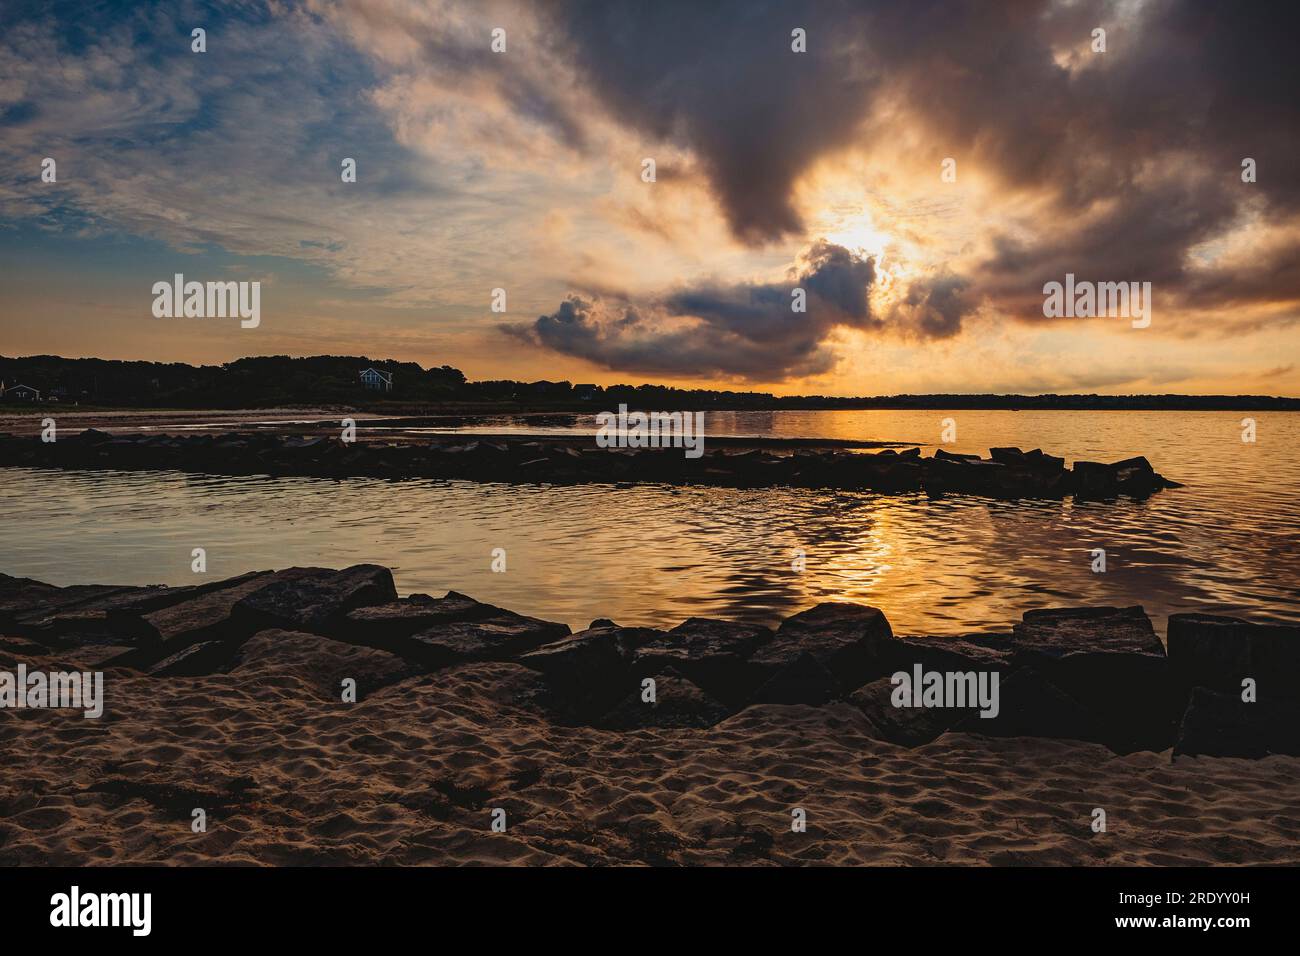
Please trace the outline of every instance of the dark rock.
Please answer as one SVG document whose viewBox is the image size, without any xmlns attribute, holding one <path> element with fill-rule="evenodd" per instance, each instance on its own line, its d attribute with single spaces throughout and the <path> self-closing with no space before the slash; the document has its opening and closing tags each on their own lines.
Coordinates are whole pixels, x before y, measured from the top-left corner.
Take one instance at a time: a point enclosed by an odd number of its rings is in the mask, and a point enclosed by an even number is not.
<svg viewBox="0 0 1300 956">
<path fill-rule="evenodd" d="M 1039 449 L 1035 449 L 1025 454 L 1024 459 L 1026 465 L 1036 471 L 1055 472 L 1065 472 L 1065 461 L 1064 457 L 1058 457 L 1045 454 Z"/>
<path fill-rule="evenodd" d="M 186 645 L 214 639 L 229 640 L 238 636 L 238 629 L 233 625 L 234 605 L 273 580 L 270 572 L 254 572 L 208 586 L 188 599 L 141 615 L 131 608 L 115 608 L 109 612 L 110 624 L 116 632 L 142 634 L 141 649 L 133 663 L 142 664 L 150 660 L 169 656 Z"/>
<path fill-rule="evenodd" d="M 13 669 L 17 664 L 46 656 L 50 653 L 49 649 L 44 645 L 25 637 L 16 635 L 0 634 L 0 668 Z"/>
<path fill-rule="evenodd" d="M 1060 738 L 1099 742 L 1098 726 L 1093 715 L 1087 708 L 1049 680 L 1034 667 L 1022 667 L 1000 682 L 998 695 L 999 711 L 996 717 L 984 717 L 977 713 L 968 714 L 954 726 L 960 732 L 1001 737 L 1027 736 Z"/>
<path fill-rule="evenodd" d="M 593 717 L 607 711 L 624 697 L 630 689 L 630 677 L 625 650 L 616 629 L 587 630 L 521 655 L 519 662 L 542 673 L 548 684 L 573 715 Z"/>
<path fill-rule="evenodd" d="M 440 624 L 393 643 L 393 649 L 405 656 L 431 667 L 440 667 L 455 663 L 510 659 L 535 648 L 558 640 L 569 634 L 569 628 L 563 624 L 548 622 L 503 611 L 498 615 L 480 620 Z"/>
<path fill-rule="evenodd" d="M 338 571 L 320 568 L 293 568 L 275 574 L 273 580 L 237 602 L 234 608 L 234 618 L 240 625 L 252 630 L 279 628 L 324 633 L 343 620 L 348 612 L 362 607 L 395 602 L 397 597 L 391 573 L 388 569 L 377 565 L 361 564 Z"/>
<path fill-rule="evenodd" d="M 884 614 L 875 607 L 844 603 L 824 603 L 788 618 L 782 623 L 774 638 L 754 653 L 750 659 L 770 680 L 805 654 L 810 655 L 836 682 L 836 696 L 843 696 L 865 683 L 886 673 L 892 659 L 892 631 Z"/>
<path fill-rule="evenodd" d="M 792 704 L 821 705 L 844 694 L 842 685 L 820 662 L 812 653 L 804 652 L 780 668 L 754 692 L 750 702 L 756 704 Z"/>
<path fill-rule="evenodd" d="M 1015 483 L 1006 479 L 1007 466 L 992 461 L 970 460 L 956 460 L 951 457 L 937 458 L 927 461 L 924 480 L 925 490 L 932 494 L 951 492 L 997 496 L 1005 496 L 1007 487 L 1014 487 Z"/>
<path fill-rule="evenodd" d="M 603 618 L 592 620 L 588 629 L 609 628 L 614 628 L 618 626 L 611 620 Z"/>
<path fill-rule="evenodd" d="M 1044 678 L 1089 712 L 1092 728 L 1085 739 L 1105 744 L 1121 754 L 1141 750 L 1161 751 L 1171 746 L 1186 697 L 1174 683 L 1165 650 L 1141 607 L 1093 607 L 1028 611 L 1012 631 L 1019 664 L 1031 664 Z"/>
<path fill-rule="evenodd" d="M 1095 724 L 1094 736 L 1087 738 L 1104 744 L 1119 753 L 1167 750 L 1174 742 L 1178 724 L 1187 700 L 1187 693 L 1174 682 L 1168 658 L 1152 655 L 1101 651 L 1076 653 L 1042 659 L 1038 665 L 1045 677 L 1088 710 Z"/>
<path fill-rule="evenodd" d="M 1013 625 L 1013 637 L 1017 651 L 1030 651 L 1054 657 L 1081 652 L 1111 651 L 1165 657 L 1165 650 L 1141 606 L 1124 608 L 1094 607 L 1032 610 L 1025 613 L 1021 623 Z"/>
<path fill-rule="evenodd" d="M 1120 494 L 1136 497 L 1145 497 L 1157 490 L 1176 485 L 1156 473 L 1145 457 L 1137 457 L 1110 464 L 1086 461 L 1074 462 L 1073 473 L 1076 496 L 1087 498 L 1112 498 Z"/>
<path fill-rule="evenodd" d="M 1179 729 L 1178 738 L 1173 750 L 1174 755 L 1258 758 L 1272 754 L 1300 756 L 1300 704 L 1294 701 L 1263 701 L 1248 703 L 1241 700 L 1240 694 L 1222 694 L 1199 686 L 1193 692 Z"/>
<path fill-rule="evenodd" d="M 897 638 L 887 646 L 891 669 L 910 671 L 913 665 L 919 663 L 927 670 L 977 670 L 982 669 L 1008 671 L 1012 668 L 1015 654 L 1014 642 L 1010 635 L 987 635 L 973 634 L 962 637 L 915 637 Z"/>
<path fill-rule="evenodd" d="M 93 634 L 111 636 L 109 617 L 111 612 L 152 606 L 154 602 L 165 603 L 169 599 L 180 599 L 182 595 L 175 595 L 176 590 L 161 586 L 146 587 L 120 587 L 69 602 L 59 602 L 56 606 L 36 608 L 16 616 L 15 625 L 26 633 L 37 633 L 54 637 L 62 635 L 81 635 L 87 639 Z"/>
<path fill-rule="evenodd" d="M 342 702 L 343 679 L 356 680 L 357 703 L 363 703 L 369 695 L 382 688 L 420 673 L 419 668 L 384 650 L 354 645 L 313 634 L 270 629 L 258 633 L 243 644 L 231 672 L 246 677 L 257 675 L 268 681 L 295 678 L 308 684 L 321 699 Z"/>
<path fill-rule="evenodd" d="M 630 693 L 625 699 L 598 722 L 598 726 L 612 730 L 628 730 L 650 728 L 700 728 L 709 727 L 728 716 L 728 709 L 689 680 L 669 668 L 655 677 L 655 703 L 646 703 L 642 698 L 643 690 L 639 687 Z"/>
<path fill-rule="evenodd" d="M 934 740 L 967 715 L 966 711 L 956 711 L 950 708 L 900 707 L 894 706 L 892 698 L 897 687 L 888 676 L 865 685 L 851 694 L 849 699 L 861 709 L 882 739 L 907 747 L 919 746 Z"/>
<path fill-rule="evenodd" d="M 640 646 L 632 657 L 633 672 L 639 677 L 650 676 L 672 668 L 711 695 L 733 706 L 738 706 L 745 701 L 761 682 L 771 676 L 768 670 L 749 663 L 748 658 L 761 646 L 773 638 L 772 630 L 763 627 L 702 618 L 691 618 L 664 634 Z"/>
<path fill-rule="evenodd" d="M 969 462 L 980 461 L 980 456 L 973 454 L 966 454 L 950 453 L 939 447 L 934 454 L 934 458 L 940 460 L 958 462 Z"/>
<path fill-rule="evenodd" d="M 1176 484 L 1155 473 L 1143 458 L 1108 464 L 1084 462 L 1066 473 L 1063 459 L 1013 448 L 992 449 L 993 461 L 937 450 L 933 458 L 923 458 L 918 447 L 867 454 L 844 450 L 795 449 L 792 454 L 775 454 L 761 447 L 737 453 L 714 449 L 699 459 L 684 458 L 674 449 L 613 449 L 575 448 L 571 440 L 434 442 L 418 446 L 372 439 L 359 446 L 341 444 L 335 437 L 283 435 L 268 433 L 181 436 L 106 436 L 90 432 L 86 440 L 46 444 L 28 439 L 1 439 L 7 463 L 42 467 L 147 469 L 170 468 L 226 474 L 304 474 L 334 477 L 350 475 L 452 477 L 483 481 L 510 481 L 566 484 L 581 482 L 639 482 L 702 483 L 735 487 L 786 485 L 942 494 L 948 491 L 1006 497 L 1058 498 L 1070 493 L 1104 499 L 1127 493 L 1139 497 Z"/>
<path fill-rule="evenodd" d="M 137 593 L 139 589 L 122 586 L 108 585 L 90 585 L 59 587 L 30 579 L 0 575 L 0 625 L 10 626 L 21 619 L 33 616 L 45 617 L 90 601 L 124 593 Z"/>
<path fill-rule="evenodd" d="M 187 646 L 155 663 L 144 668 L 147 675 L 155 677 L 191 677 L 215 673 L 231 660 L 235 653 L 235 648 L 227 641 L 206 641 Z"/>
<path fill-rule="evenodd" d="M 478 620 L 507 613 L 501 608 L 479 602 L 458 592 L 449 591 L 443 598 L 434 598 L 425 594 L 413 594 L 397 601 L 360 608 L 346 613 L 340 631 L 362 643 L 381 643 L 396 638 L 406 637 L 439 624 Z"/>
<path fill-rule="evenodd" d="M 990 449 L 990 458 L 995 462 L 1007 465 L 1020 466 L 1026 464 L 1026 455 L 1019 447 L 996 447 Z"/>
<path fill-rule="evenodd" d="M 1244 678 L 1255 679 L 1259 701 L 1300 698 L 1300 626 L 1253 622 L 1238 618 L 1194 613 L 1170 615 L 1167 634 L 1170 660 L 1175 680 L 1186 689 L 1199 686 L 1239 696 Z"/>
</svg>

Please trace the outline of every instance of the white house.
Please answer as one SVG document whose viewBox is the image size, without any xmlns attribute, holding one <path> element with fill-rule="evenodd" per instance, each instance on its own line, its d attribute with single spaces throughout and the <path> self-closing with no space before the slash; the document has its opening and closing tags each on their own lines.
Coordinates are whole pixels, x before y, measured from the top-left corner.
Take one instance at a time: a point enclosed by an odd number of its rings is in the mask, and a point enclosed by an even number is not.
<svg viewBox="0 0 1300 956">
<path fill-rule="evenodd" d="M 391 393 L 393 385 L 393 374 L 369 368 L 360 373 L 360 378 L 364 388 L 372 390 L 380 390 Z"/>
</svg>

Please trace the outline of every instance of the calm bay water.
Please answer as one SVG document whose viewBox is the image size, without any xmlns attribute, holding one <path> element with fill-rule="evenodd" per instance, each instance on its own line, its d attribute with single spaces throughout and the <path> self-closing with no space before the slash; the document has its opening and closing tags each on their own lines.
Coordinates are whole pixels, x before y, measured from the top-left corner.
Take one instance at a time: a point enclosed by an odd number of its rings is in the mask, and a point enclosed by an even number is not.
<svg viewBox="0 0 1300 956">
<path fill-rule="evenodd" d="M 597 616 L 632 625 L 670 626 L 692 614 L 769 623 L 823 600 L 859 601 L 882 607 L 899 634 L 999 631 L 1029 608 L 1078 604 L 1143 604 L 1163 634 L 1167 614 L 1187 610 L 1258 614 L 1300 622 L 1300 416 L 1257 412 L 1258 442 L 1241 442 L 1241 412 L 937 411 L 710 412 L 706 434 L 937 442 L 944 417 L 956 419 L 959 441 L 947 450 L 986 453 L 990 446 L 1038 447 L 1071 459 L 1114 460 L 1144 453 L 1160 473 L 1187 484 L 1139 503 L 1015 502 L 799 489 L 742 490 L 694 487 L 547 487 L 413 480 L 218 477 L 164 472 L 70 472 L 0 469 L 0 571 L 57 583 L 191 584 L 190 549 L 207 549 L 209 579 L 264 568 L 373 562 L 392 567 L 400 593 L 458 590 L 517 611 L 582 627 Z M 1108 572 L 1092 574 L 1090 550 L 1106 548 Z M 507 551 L 507 572 L 490 571 L 492 548 Z M 798 549 L 807 555 L 802 574 L 790 567 Z M 576 430 L 595 430 L 584 418 Z"/>
</svg>

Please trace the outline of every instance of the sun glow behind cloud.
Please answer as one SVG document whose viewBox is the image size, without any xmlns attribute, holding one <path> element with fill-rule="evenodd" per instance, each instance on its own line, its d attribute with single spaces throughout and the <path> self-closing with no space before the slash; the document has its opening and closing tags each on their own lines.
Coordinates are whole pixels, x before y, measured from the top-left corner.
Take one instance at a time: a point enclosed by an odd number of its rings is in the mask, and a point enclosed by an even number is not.
<svg viewBox="0 0 1300 956">
<path fill-rule="evenodd" d="M 34 227 L 64 243 L 56 265 L 0 280 L 0 302 L 8 310 L 4 350 L 213 361 L 259 352 L 389 351 L 401 358 L 462 365 L 472 377 L 557 377 L 606 382 L 645 378 L 802 391 L 984 390 L 999 387 L 1099 390 L 1298 390 L 1295 353 L 1300 237 L 1286 165 L 1294 116 L 1248 98 L 1204 140 L 1178 111 L 1234 101 L 1233 64 L 1203 63 L 1174 83 L 1180 62 L 1234 50 L 1231 35 L 1212 51 L 1190 43 L 1178 5 L 1051 4 L 899 19 L 889 6 L 835 13 L 807 7 L 815 47 L 804 62 L 765 44 L 785 19 L 710 11 L 356 0 L 346 5 L 281 3 L 210 17 L 213 51 L 198 59 L 182 44 L 188 28 L 162 7 L 71 25 L 37 5 L 11 8 L 0 45 L 4 219 L 0 247 L 12 262 Z M 663 326 L 720 330 L 716 353 L 674 363 L 609 335 L 605 353 L 572 339 L 559 351 L 505 336 L 487 302 L 494 287 L 509 289 L 509 322 L 523 328 L 571 296 L 662 314 Z M 160 328 L 145 321 L 153 271 L 283 271 L 257 339 Z M 867 314 L 808 325 L 821 339 L 771 327 L 765 298 L 820 241 L 872 262 Z M 1048 325 L 1041 318 L 1041 283 L 1070 270 L 1102 279 L 1131 269 L 1157 282 L 1157 324 L 1137 341 L 1117 321 Z M 136 267 L 140 301 L 81 267 L 125 240 L 173 251 Z M 1237 180 L 1230 122 L 1255 109 L 1240 139 L 1261 156 L 1263 180 L 1251 193 Z M 1089 23 L 1123 24 L 1104 63 L 1083 56 Z M 59 189 L 40 189 L 31 157 L 60 155 Z M 510 52 L 496 57 L 485 49 L 488 28 L 499 21 L 510 29 Z M 361 175 L 353 188 L 337 182 L 340 157 L 355 156 Z M 638 178 L 644 156 L 659 163 L 654 185 Z M 956 182 L 940 181 L 943 158 L 956 159 Z"/>
</svg>

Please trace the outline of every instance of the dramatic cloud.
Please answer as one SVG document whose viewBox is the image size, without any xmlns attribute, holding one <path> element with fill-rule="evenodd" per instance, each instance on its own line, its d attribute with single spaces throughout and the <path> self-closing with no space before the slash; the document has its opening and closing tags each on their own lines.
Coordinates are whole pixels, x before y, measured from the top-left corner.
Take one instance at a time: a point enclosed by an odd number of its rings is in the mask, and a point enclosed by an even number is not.
<svg viewBox="0 0 1300 956">
<path fill-rule="evenodd" d="M 859 31 L 864 24 L 854 5 L 830 0 L 801 5 L 755 0 L 732 2 L 641 4 L 592 0 L 559 5 L 555 22 L 571 37 L 573 53 L 596 93 L 621 121 L 659 140 L 679 140 L 695 151 L 736 235 L 755 243 L 801 233 L 804 224 L 789 195 L 797 178 L 819 156 L 852 143 L 877 81 L 868 63 Z M 812 54 L 792 52 L 792 30 L 804 29 Z"/>
<path fill-rule="evenodd" d="M 789 281 L 782 283 L 703 284 L 678 290 L 644 306 L 601 296 L 569 296 L 554 313 L 542 316 L 529 326 L 505 326 L 505 331 L 514 337 L 611 368 L 653 373 L 734 376 L 763 381 L 823 373 L 833 368 L 836 358 L 827 341 L 836 327 L 877 330 L 881 324 L 872 317 L 868 297 L 875 278 L 874 260 L 860 257 L 841 247 L 820 241 L 807 249 L 789 271 Z M 803 291 L 805 311 L 795 311 L 796 289 Z"/>
<path fill-rule="evenodd" d="M 987 223 L 987 256 L 965 264 L 965 278 L 921 279 L 899 308 L 926 311 L 924 322 L 934 334 L 955 334 L 964 315 L 986 301 L 1016 318 L 1041 320 L 1041 285 L 1070 271 L 1100 281 L 1153 281 L 1166 308 L 1300 300 L 1296 279 L 1300 243 L 1274 244 L 1271 266 L 1234 277 L 1190 253 L 1237 224 L 1253 202 L 1260 236 L 1293 220 L 1300 203 L 1300 131 L 1294 99 L 1300 74 L 1289 40 L 1300 27 L 1300 8 L 1253 4 L 1231 8 L 1211 0 L 1125 2 L 1044 0 L 1007 4 L 918 0 L 904 4 L 718 2 L 707 4 L 614 4 L 594 1 L 563 4 L 556 21 L 576 40 L 576 61 L 603 102 L 625 123 L 649 136 L 679 142 L 693 150 L 737 238 L 756 244 L 799 234 L 804 225 L 794 199 L 800 177 L 828 156 L 895 137 L 900 128 L 919 127 L 912 161 L 937 175 L 940 158 L 955 157 L 963 170 L 994 182 L 1004 194 L 1033 198 L 1032 219 Z M 1248 156 L 1262 164 L 1258 184 L 1241 183 L 1241 161 Z M 793 27 L 807 30 L 808 53 L 789 51 Z M 1095 27 L 1108 30 L 1106 53 L 1090 49 Z"/>
<path fill-rule="evenodd" d="M 281 278 L 266 330 L 282 351 L 309 342 L 421 341 L 426 361 L 463 361 L 481 374 L 632 372 L 723 377 L 856 391 L 885 374 L 957 374 L 972 385 L 988 364 L 962 361 L 992 333 L 1016 356 L 1050 340 L 1050 360 L 1079 381 L 1128 325 L 1042 317 L 1042 286 L 1073 272 L 1080 280 L 1152 282 L 1155 317 L 1141 348 L 1156 338 L 1199 383 L 1286 368 L 1276 342 L 1300 320 L 1300 59 L 1292 52 L 1300 6 L 1206 0 L 908 0 L 710 0 L 555 0 L 541 5 L 505 0 L 254 0 L 70 7 L 18 0 L 0 7 L 0 254 L 28 256 L 34 234 L 76 272 L 114 272 L 115 288 L 12 269 L 0 281 L 0 300 L 34 349 L 73 352 L 92 334 L 144 355 L 161 332 L 132 323 L 142 307 L 126 293 L 197 260 L 206 269 Z M 513 334 L 532 346 L 502 352 L 489 302 L 495 287 L 508 289 Z M 208 28 L 208 53 L 191 53 L 188 31 L 199 22 Z M 799 283 L 810 293 L 807 314 L 789 312 L 789 291 Z M 43 156 L 59 160 L 57 185 L 38 178 Z M 358 182 L 340 183 L 341 158 L 357 159 Z M 123 243 L 145 255 L 112 271 Z M 658 160 L 657 182 L 639 179 L 645 156 Z M 508 31 L 508 51 L 490 51 L 494 27 Z M 1257 182 L 1241 181 L 1243 159 L 1256 161 Z M 1091 50 L 1095 28 L 1106 29 L 1106 53 Z M 956 160 L 956 182 L 939 177 L 946 158 Z M 793 30 L 805 31 L 806 53 L 791 50 Z M 1300 382 L 1294 369 L 1277 375 L 1281 388 Z M 36 316 L 68 313 L 64 326 Z"/>
</svg>

